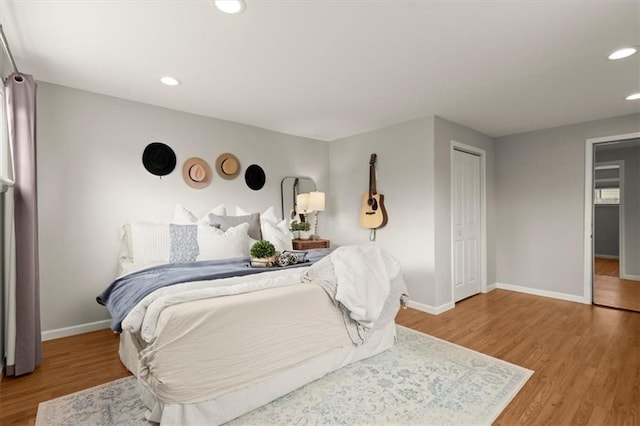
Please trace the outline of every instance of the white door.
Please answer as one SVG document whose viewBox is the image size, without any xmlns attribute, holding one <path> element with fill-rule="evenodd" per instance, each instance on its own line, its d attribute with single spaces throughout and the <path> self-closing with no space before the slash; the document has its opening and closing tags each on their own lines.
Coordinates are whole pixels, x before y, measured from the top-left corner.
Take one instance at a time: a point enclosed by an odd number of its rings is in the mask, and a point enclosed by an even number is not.
<svg viewBox="0 0 640 426">
<path fill-rule="evenodd" d="M 452 271 L 454 283 L 454 302 L 464 299 L 481 291 L 481 191 L 481 165 L 480 156 L 453 149 L 452 194 L 453 267 Z"/>
</svg>

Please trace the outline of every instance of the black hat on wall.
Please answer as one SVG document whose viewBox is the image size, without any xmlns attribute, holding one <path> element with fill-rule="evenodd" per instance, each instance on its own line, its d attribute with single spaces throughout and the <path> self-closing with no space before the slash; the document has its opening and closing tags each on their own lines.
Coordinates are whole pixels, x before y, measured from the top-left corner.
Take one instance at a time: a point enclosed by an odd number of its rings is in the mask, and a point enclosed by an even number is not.
<svg viewBox="0 0 640 426">
<path fill-rule="evenodd" d="M 170 174 L 174 169 L 176 165 L 176 157 L 174 152 L 168 145 L 158 142 L 152 142 L 144 150 L 142 157 L 143 164 L 146 170 L 157 176 L 162 176 Z"/>
<path fill-rule="evenodd" d="M 253 190 L 258 190 L 262 189 L 266 181 L 266 177 L 263 169 L 259 165 L 253 164 L 246 169 L 245 176 L 245 181 L 248 187 Z"/>
</svg>

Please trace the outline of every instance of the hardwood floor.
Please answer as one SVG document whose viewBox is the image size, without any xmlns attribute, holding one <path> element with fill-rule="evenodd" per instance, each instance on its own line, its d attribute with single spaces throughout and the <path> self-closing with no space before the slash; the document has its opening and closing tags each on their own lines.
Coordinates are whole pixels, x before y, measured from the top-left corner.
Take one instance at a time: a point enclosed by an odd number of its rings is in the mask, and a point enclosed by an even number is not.
<svg viewBox="0 0 640 426">
<path fill-rule="evenodd" d="M 608 259 L 596 257 L 594 260 L 594 274 L 600 276 L 604 276 L 619 277 L 619 259 Z"/>
<path fill-rule="evenodd" d="M 412 309 L 402 310 L 397 317 L 398 323 L 492 356 L 535 370 L 534 375 L 497 420 L 496 425 L 550 425 L 573 424 L 610 425 L 640 425 L 640 313 L 579 304 L 496 289 L 489 293 L 475 296 L 456 304 L 456 308 L 438 316 L 429 315 Z M 14 379 L 4 378 L 0 384 L 0 424 L 33 424 L 38 403 L 53 398 L 129 375 L 117 357 L 118 338 L 108 330 L 44 342 L 44 362 L 34 374 Z"/>
<path fill-rule="evenodd" d="M 398 316 L 398 323 L 535 371 L 533 376 L 496 421 L 496 425 L 550 425 L 573 424 L 608 425 L 640 425 L 640 313 L 581 304 L 499 290 L 475 296 L 458 303 L 454 309 L 435 317 L 415 310 L 401 311 Z"/>
<path fill-rule="evenodd" d="M 43 363 L 32 374 L 13 378 L 3 377 L 0 383 L 0 425 L 34 425 L 38 403 L 128 376 L 129 372 L 121 364 L 117 353 L 119 338 L 108 329 L 80 335 L 43 342 Z"/>
<path fill-rule="evenodd" d="M 594 268 L 593 300 L 594 304 L 612 307 L 631 310 L 640 312 L 640 282 L 636 281 L 621 279 L 619 277 L 619 261 L 616 259 L 611 259 L 595 258 Z"/>
</svg>

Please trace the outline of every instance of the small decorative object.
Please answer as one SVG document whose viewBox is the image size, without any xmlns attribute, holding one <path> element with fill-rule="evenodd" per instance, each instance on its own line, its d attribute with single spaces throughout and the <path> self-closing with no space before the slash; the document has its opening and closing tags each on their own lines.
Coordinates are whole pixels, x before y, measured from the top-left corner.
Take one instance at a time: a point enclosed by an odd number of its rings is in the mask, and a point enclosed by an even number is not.
<svg viewBox="0 0 640 426">
<path fill-rule="evenodd" d="M 250 251 L 251 257 L 251 265 L 255 267 L 269 267 L 274 265 L 276 261 L 275 257 L 276 251 L 274 245 L 268 241 L 262 240 L 257 242 L 252 246 Z"/>
<path fill-rule="evenodd" d="M 298 263 L 302 263 L 306 262 L 306 256 L 308 252 L 302 251 L 285 251 L 281 253 L 277 252 L 275 258 L 276 258 L 275 265 L 282 267 L 289 265 L 293 265 Z"/>
<path fill-rule="evenodd" d="M 153 142 L 146 146 L 143 152 L 142 159 L 143 164 L 146 170 L 157 176 L 164 176 L 170 174 L 174 169 L 176 165 L 176 157 L 174 151 L 166 144 L 158 142 Z"/>
<path fill-rule="evenodd" d="M 238 175 L 240 171 L 240 163 L 234 155 L 230 153 L 224 153 L 219 155 L 216 161 L 216 169 L 219 175 L 223 178 L 228 180 L 235 179 Z"/>
<path fill-rule="evenodd" d="M 265 183 L 266 177 L 263 169 L 259 165 L 253 164 L 246 169 L 245 174 L 245 181 L 248 187 L 253 190 L 258 190 L 262 189 Z"/>
<path fill-rule="evenodd" d="M 295 226 L 295 231 L 299 231 L 299 238 L 304 240 L 308 240 L 311 236 L 311 226 L 309 222 L 298 222 L 291 226 Z"/>
<path fill-rule="evenodd" d="M 183 166 L 183 177 L 186 183 L 193 188 L 200 189 L 208 186 L 211 180 L 211 171 L 210 167 L 205 160 L 195 157 L 187 159 Z"/>
</svg>

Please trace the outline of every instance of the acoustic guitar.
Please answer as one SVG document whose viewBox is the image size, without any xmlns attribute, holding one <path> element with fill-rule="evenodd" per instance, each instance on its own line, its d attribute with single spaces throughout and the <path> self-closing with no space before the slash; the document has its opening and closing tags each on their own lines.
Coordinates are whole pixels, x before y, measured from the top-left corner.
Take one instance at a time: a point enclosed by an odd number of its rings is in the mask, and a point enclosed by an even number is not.
<svg viewBox="0 0 640 426">
<path fill-rule="evenodd" d="M 369 191 L 363 195 L 362 206 L 360 216 L 360 222 L 363 227 L 373 230 L 371 236 L 371 240 L 375 240 L 375 229 L 380 228 L 386 225 L 388 220 L 386 211 L 384 205 L 384 195 L 377 193 L 376 187 L 375 164 L 378 156 L 375 153 L 371 155 L 369 163 Z"/>
</svg>

